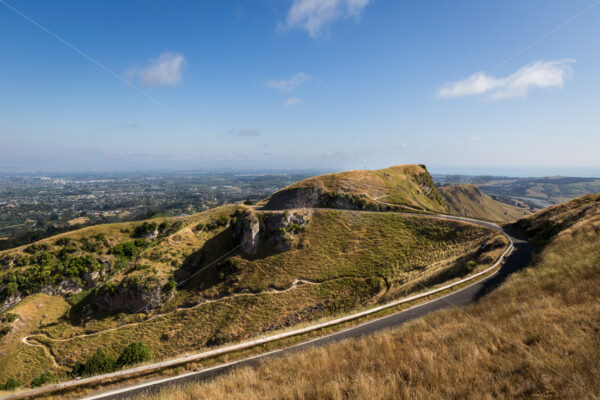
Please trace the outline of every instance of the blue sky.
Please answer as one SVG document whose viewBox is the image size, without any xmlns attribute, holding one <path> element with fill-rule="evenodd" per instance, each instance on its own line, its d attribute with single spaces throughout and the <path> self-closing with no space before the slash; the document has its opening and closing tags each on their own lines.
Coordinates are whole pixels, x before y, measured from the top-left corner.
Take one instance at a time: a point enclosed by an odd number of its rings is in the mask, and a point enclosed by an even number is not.
<svg viewBox="0 0 600 400">
<path fill-rule="evenodd" d="M 466 1 L 343 0 L 185 1 L 49 1 L 1 0 L 0 5 L 0 109 L 0 170 L 70 170 L 248 168 L 376 168 L 403 163 L 425 163 L 435 172 L 541 175 L 600 175 L 600 73 L 600 53 L 598 49 L 600 6 L 590 0 Z M 92 61 L 31 22 L 36 22 L 89 56 Z"/>
</svg>

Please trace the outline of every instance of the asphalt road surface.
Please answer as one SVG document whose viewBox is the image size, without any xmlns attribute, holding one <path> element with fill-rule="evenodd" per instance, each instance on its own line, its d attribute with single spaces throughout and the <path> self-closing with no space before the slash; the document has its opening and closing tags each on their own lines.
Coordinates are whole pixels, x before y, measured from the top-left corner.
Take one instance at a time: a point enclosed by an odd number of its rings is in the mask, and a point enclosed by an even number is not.
<svg viewBox="0 0 600 400">
<path fill-rule="evenodd" d="M 469 222 L 498 230 L 502 229 L 512 240 L 514 244 L 514 249 L 496 273 L 474 284 L 442 297 L 416 306 L 409 309 L 338 332 L 287 348 L 278 350 L 204 370 L 188 373 L 174 377 L 149 382 L 95 395 L 87 398 L 89 400 L 112 400 L 129 398 L 144 393 L 154 392 L 163 387 L 207 380 L 231 371 L 236 368 L 255 365 L 262 361 L 295 351 L 299 351 L 314 346 L 324 346 L 347 339 L 356 338 L 390 328 L 399 326 L 407 322 L 438 310 L 454 306 L 459 307 L 472 303 L 499 285 L 511 274 L 526 266 L 532 261 L 534 254 L 534 249 L 532 245 L 518 237 L 494 224 L 481 221 L 468 220 Z M 467 220 L 457 217 L 442 217 L 446 219 Z"/>
</svg>

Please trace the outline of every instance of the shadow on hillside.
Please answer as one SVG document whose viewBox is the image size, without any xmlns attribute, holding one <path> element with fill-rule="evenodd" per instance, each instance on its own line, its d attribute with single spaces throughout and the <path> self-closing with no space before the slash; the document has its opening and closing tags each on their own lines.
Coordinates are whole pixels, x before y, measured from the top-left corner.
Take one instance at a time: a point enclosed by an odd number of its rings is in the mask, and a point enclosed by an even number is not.
<svg viewBox="0 0 600 400">
<path fill-rule="evenodd" d="M 492 291 L 505 281 L 511 274 L 520 270 L 530 265 L 535 257 L 535 250 L 534 246 L 514 234 L 510 233 L 513 237 L 515 250 L 507 257 L 503 266 L 496 274 L 489 279 L 483 282 L 480 290 L 475 295 L 475 301 Z"/>
<path fill-rule="evenodd" d="M 190 289 L 205 290 L 217 284 L 222 281 L 222 274 L 227 273 L 228 266 L 227 259 L 237 252 L 233 252 L 224 258 L 223 256 L 239 245 L 239 241 L 231 231 L 231 229 L 226 229 L 215 236 L 206 241 L 201 248 L 188 256 L 184 261 L 182 265 L 175 273 L 175 281 L 180 282 L 190 279 L 182 285 L 181 289 Z"/>
</svg>

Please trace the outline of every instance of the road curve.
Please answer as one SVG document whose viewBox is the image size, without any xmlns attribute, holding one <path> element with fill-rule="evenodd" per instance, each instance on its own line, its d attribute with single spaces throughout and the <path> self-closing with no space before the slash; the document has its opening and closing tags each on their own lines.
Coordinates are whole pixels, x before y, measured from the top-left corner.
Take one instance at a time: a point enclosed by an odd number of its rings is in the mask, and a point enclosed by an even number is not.
<svg viewBox="0 0 600 400">
<path fill-rule="evenodd" d="M 415 306 L 408 309 L 337 332 L 286 348 L 277 350 L 210 368 L 187 373 L 177 376 L 148 382 L 87 397 L 86 400 L 112 400 L 123 399 L 146 392 L 153 392 L 163 387 L 191 382 L 207 380 L 231 371 L 236 368 L 247 366 L 253 366 L 266 359 L 280 356 L 284 354 L 305 349 L 314 346 L 322 346 L 348 339 L 355 338 L 389 328 L 399 326 L 407 322 L 443 308 L 455 306 L 459 307 L 472 303 L 499 285 L 511 274 L 528 265 L 532 260 L 535 252 L 533 246 L 521 238 L 493 223 L 465 218 L 439 215 L 431 217 L 468 222 L 489 228 L 502 231 L 512 240 L 514 247 L 513 251 L 506 257 L 505 261 L 495 273 L 473 284 L 444 296 Z"/>
</svg>

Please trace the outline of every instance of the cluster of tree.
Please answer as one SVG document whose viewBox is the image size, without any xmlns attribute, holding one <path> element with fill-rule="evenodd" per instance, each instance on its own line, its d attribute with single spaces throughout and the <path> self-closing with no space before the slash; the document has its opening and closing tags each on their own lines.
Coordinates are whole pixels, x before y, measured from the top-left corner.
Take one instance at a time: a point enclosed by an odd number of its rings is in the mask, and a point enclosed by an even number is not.
<svg viewBox="0 0 600 400">
<path fill-rule="evenodd" d="M 223 215 L 211 222 L 206 224 L 202 223 L 198 224 L 194 229 L 196 231 L 211 231 L 217 228 L 225 226 L 229 223 L 231 218 Z"/>
<path fill-rule="evenodd" d="M 63 281 L 70 278 L 76 280 L 80 280 L 84 274 L 101 269 L 101 265 L 93 256 L 89 255 L 77 256 L 73 257 L 65 253 L 60 252 L 56 254 L 46 251 L 30 256 L 29 263 L 33 265 L 29 268 L 18 272 L 10 272 L 4 275 L 1 282 L 5 287 L 6 295 L 11 296 L 18 291 L 25 294 L 33 293 L 45 286 L 58 284 Z"/>
<path fill-rule="evenodd" d="M 139 252 L 139 250 L 144 248 L 148 246 L 148 242 L 144 239 L 139 238 L 132 241 L 118 244 L 113 247 L 110 252 L 115 255 L 128 259 L 132 259 L 136 257 Z"/>
<path fill-rule="evenodd" d="M 132 365 L 148 361 L 151 359 L 150 353 L 148 347 L 142 342 L 134 342 L 125 347 L 116 361 L 108 355 L 100 348 L 84 363 L 78 360 L 71 371 L 71 376 L 89 376 L 99 374 L 112 372 L 125 366 Z"/>
</svg>

